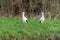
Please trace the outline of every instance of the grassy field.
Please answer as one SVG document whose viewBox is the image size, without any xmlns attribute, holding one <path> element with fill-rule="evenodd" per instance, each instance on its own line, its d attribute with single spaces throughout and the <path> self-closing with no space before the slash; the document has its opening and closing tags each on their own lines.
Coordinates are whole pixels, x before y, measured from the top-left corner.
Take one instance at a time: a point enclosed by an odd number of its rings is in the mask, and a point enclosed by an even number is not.
<svg viewBox="0 0 60 40">
<path fill-rule="evenodd" d="M 45 20 L 45 22 L 42 24 L 39 23 L 39 20 L 37 19 L 36 20 L 30 19 L 28 20 L 28 23 L 26 24 L 22 22 L 22 20 L 21 19 L 13 19 L 13 18 L 9 18 L 7 19 L 7 18 L 0 18 L 0 40 L 11 40 L 14 39 L 14 40 L 22 40 L 23 39 L 26 38 L 25 40 L 28 40 L 27 38 L 30 38 L 30 40 L 33 40 L 34 39 L 34 40 L 39 40 L 44 38 L 44 40 L 48 40 L 49 38 L 53 38 L 54 36 L 57 36 L 60 37 L 60 21 L 59 20 Z M 11 38 L 13 38 L 11 39 Z M 35 38 L 37 38 L 35 39 Z"/>
</svg>

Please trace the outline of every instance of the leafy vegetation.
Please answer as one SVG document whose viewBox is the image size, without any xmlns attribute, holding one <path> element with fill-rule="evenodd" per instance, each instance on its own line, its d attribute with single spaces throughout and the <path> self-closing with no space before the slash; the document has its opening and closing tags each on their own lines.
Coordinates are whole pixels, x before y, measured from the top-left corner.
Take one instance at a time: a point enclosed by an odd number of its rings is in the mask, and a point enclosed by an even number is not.
<svg viewBox="0 0 60 40">
<path fill-rule="evenodd" d="M 35 38 L 39 37 L 38 36 L 42 37 L 40 36 L 44 37 L 44 36 L 48 38 L 50 37 L 54 37 L 55 35 L 60 36 L 60 21 L 58 20 L 44 20 L 46 21 L 42 24 L 40 24 L 38 19 L 34 20 L 33 19 L 29 19 L 28 23 L 27 24 L 23 23 L 21 19 L 17 19 L 9 18 L 0 18 L 0 38 L 3 38 L 1 39 L 6 38 L 8 38 L 6 40 L 10 38 L 19 38 L 20 40 L 20 37 L 26 36 L 32 38 L 30 37 Z M 22 37 L 22 39 L 23 39 L 23 38 Z M 27 39 L 26 38 L 26 40 L 27 40 Z"/>
</svg>

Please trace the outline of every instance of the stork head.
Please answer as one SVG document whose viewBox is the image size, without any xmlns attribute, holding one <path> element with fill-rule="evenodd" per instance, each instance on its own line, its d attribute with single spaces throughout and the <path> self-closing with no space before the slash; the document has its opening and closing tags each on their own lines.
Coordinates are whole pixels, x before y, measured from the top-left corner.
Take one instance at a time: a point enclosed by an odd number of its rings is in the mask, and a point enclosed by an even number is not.
<svg viewBox="0 0 60 40">
<path fill-rule="evenodd" d="M 25 13 L 23 10 L 22 14 L 24 15 Z"/>
<path fill-rule="evenodd" d="M 44 15 L 44 12 L 42 12 L 42 15 Z"/>
</svg>

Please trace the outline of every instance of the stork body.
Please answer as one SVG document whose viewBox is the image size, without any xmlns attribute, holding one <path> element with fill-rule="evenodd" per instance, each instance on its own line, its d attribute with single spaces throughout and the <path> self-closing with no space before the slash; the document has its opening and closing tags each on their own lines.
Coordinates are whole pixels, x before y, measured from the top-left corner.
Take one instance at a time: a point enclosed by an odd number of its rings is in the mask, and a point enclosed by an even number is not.
<svg viewBox="0 0 60 40">
<path fill-rule="evenodd" d="M 22 19 L 24 23 L 28 23 L 28 21 L 26 17 L 24 16 L 25 14 L 25 12 L 22 12 Z"/>
<path fill-rule="evenodd" d="M 40 19 L 40 23 L 43 23 L 45 19 L 44 16 L 44 12 L 42 12 L 42 15 Z"/>
</svg>

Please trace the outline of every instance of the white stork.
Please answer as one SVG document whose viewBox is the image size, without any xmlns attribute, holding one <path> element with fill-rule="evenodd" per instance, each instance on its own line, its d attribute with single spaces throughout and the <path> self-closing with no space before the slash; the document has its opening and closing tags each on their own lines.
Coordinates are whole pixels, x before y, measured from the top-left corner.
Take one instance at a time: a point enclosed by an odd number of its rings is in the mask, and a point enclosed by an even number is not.
<svg viewBox="0 0 60 40">
<path fill-rule="evenodd" d="M 42 12 L 42 15 L 40 19 L 40 23 L 43 23 L 45 19 L 44 16 L 44 12 Z"/>
<path fill-rule="evenodd" d="M 22 12 L 22 20 L 24 23 L 28 23 L 28 22 L 27 18 L 23 15 L 25 15 L 25 12 Z"/>
</svg>

